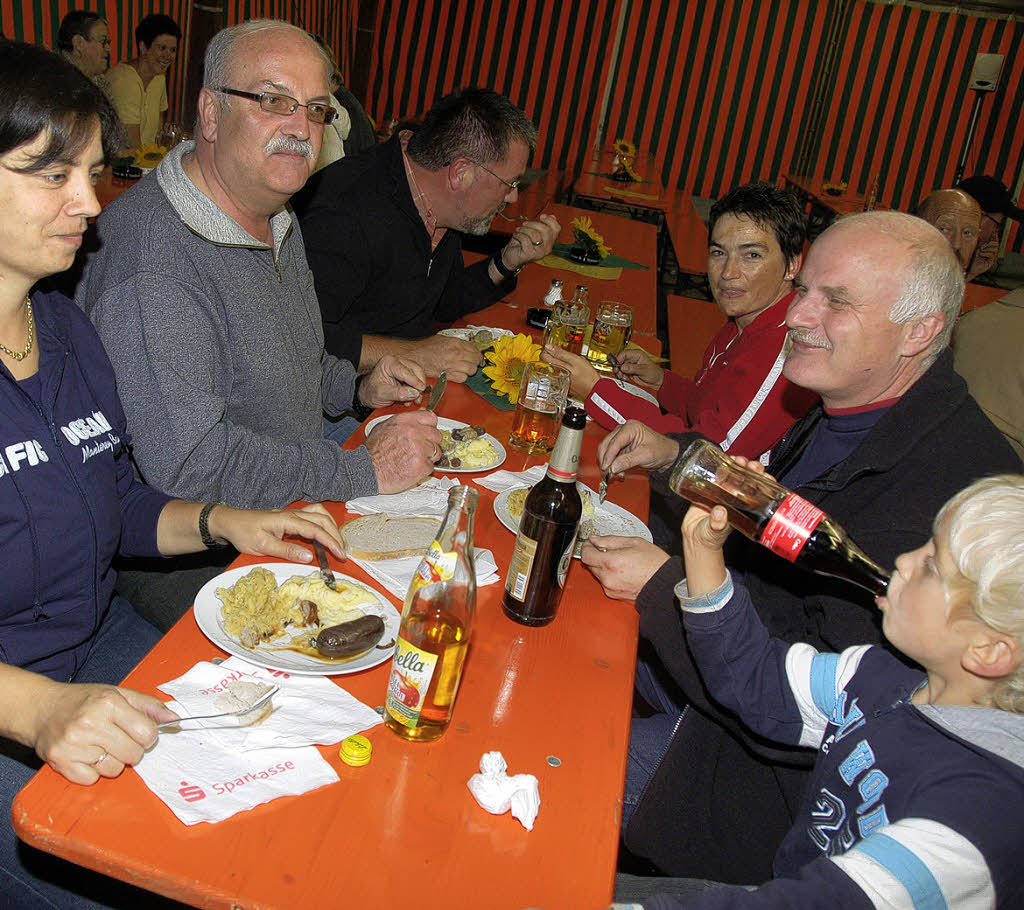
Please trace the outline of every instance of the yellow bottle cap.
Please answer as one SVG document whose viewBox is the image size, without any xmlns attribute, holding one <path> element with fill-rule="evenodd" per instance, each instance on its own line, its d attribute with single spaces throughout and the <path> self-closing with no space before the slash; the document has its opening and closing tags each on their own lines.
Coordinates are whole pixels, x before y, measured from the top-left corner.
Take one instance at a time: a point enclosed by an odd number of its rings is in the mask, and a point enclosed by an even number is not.
<svg viewBox="0 0 1024 910">
<path fill-rule="evenodd" d="M 343 742 L 339 754 L 342 761 L 351 766 L 360 767 L 370 762 L 372 753 L 372 743 L 363 735 L 354 735 L 346 738 Z"/>
</svg>

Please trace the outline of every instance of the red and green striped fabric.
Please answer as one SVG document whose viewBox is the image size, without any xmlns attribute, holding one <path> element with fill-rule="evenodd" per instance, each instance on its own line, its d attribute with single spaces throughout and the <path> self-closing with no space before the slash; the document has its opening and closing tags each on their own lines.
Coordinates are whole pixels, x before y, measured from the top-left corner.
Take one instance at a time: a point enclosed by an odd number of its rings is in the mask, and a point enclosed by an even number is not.
<svg viewBox="0 0 1024 910">
<path fill-rule="evenodd" d="M 655 159 L 666 186 L 712 198 L 736 184 L 759 178 L 778 182 L 785 173 L 809 173 L 823 180 L 848 180 L 853 189 L 866 193 L 876 174 L 881 176 L 881 203 L 907 210 L 933 187 L 950 185 L 967 131 L 975 95 L 967 86 L 976 53 L 1001 53 L 1006 58 L 997 92 L 984 94 L 966 174 L 991 173 L 1013 186 L 1024 162 L 1024 53 L 1024 22 L 1020 16 L 991 16 L 859 0 L 568 0 L 378 0 L 367 109 L 380 122 L 418 116 L 450 89 L 475 83 L 507 94 L 538 124 L 540 136 L 535 164 L 582 170 L 595 143 L 605 147 L 622 135 Z M 224 25 L 259 16 L 281 17 L 322 35 L 336 49 L 344 76 L 350 73 L 356 30 L 357 0 L 225 0 Z M 190 4 L 185 0 L 100 0 L 97 10 L 110 22 L 113 62 L 132 55 L 134 23 L 149 12 L 166 12 L 187 29 Z M 4 32 L 51 47 L 68 0 L 0 0 Z M 181 110 L 187 48 L 184 42 L 169 83 L 172 113 Z M 1014 224 L 1008 245 L 1019 252 L 1024 244 L 1024 229 Z"/>
</svg>

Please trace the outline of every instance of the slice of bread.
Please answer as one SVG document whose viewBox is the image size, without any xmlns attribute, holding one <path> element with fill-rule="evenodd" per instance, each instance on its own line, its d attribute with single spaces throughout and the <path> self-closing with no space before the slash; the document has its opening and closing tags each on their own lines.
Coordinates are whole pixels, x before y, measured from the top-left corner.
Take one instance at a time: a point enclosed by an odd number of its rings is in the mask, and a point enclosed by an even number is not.
<svg viewBox="0 0 1024 910">
<path fill-rule="evenodd" d="M 342 534 L 347 554 L 355 558 L 373 561 L 420 555 L 424 552 L 436 535 L 442 522 L 434 518 L 401 518 L 389 519 L 384 512 L 357 517 L 343 526 Z"/>
</svg>

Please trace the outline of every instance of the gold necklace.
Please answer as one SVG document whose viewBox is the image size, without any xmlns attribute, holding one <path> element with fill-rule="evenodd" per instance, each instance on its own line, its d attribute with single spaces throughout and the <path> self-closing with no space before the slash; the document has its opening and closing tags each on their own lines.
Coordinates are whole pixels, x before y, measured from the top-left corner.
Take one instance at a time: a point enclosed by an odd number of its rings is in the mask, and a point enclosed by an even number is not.
<svg viewBox="0 0 1024 910">
<path fill-rule="evenodd" d="M 5 353 L 16 361 L 21 361 L 31 353 L 34 341 L 34 322 L 33 311 L 30 297 L 27 294 L 25 300 L 27 306 L 28 326 L 28 340 L 24 349 L 20 351 L 13 351 L 0 342 L 0 349 Z"/>
</svg>

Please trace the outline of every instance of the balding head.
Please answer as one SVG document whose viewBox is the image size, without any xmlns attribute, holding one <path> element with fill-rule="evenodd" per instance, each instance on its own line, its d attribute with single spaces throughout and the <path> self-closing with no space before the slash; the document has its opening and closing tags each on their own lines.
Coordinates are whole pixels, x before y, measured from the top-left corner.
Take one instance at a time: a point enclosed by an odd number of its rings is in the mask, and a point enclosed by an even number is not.
<svg viewBox="0 0 1024 910">
<path fill-rule="evenodd" d="M 981 226 L 982 212 L 976 200 L 966 192 L 956 189 L 939 189 L 930 193 L 920 205 L 919 210 L 920 217 L 938 229 L 946 238 L 960 262 L 962 269 L 966 271 L 977 244 Z"/>
<path fill-rule="evenodd" d="M 787 312 L 791 346 L 785 365 L 785 375 L 794 383 L 818 392 L 828 408 L 858 407 L 900 397 L 925 371 L 946 344 L 963 292 L 963 275 L 955 256 L 941 234 L 921 219 L 895 212 L 870 212 L 842 218 L 816 239 L 796 281 L 797 293 Z"/>
</svg>

